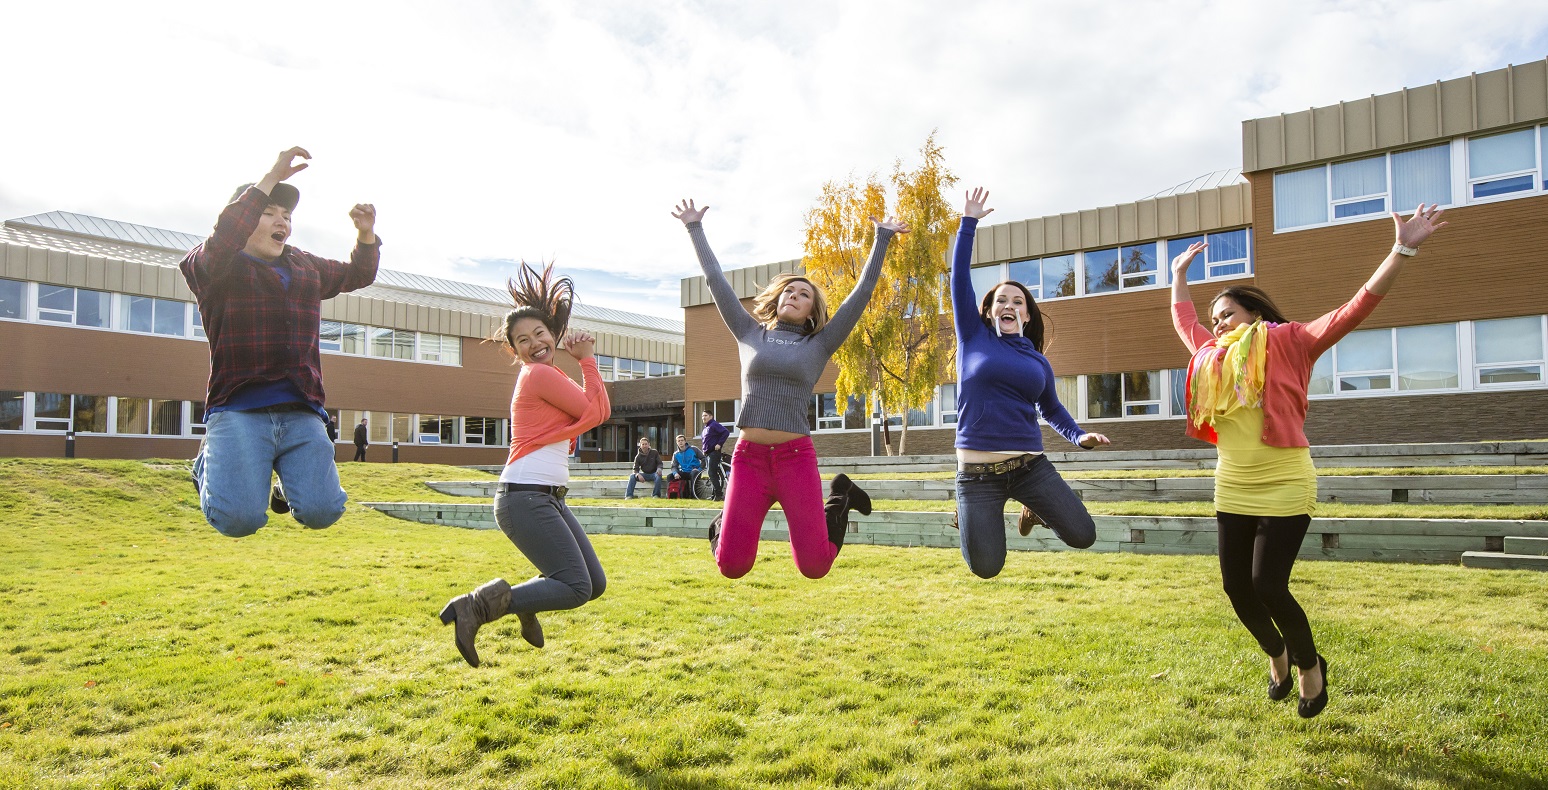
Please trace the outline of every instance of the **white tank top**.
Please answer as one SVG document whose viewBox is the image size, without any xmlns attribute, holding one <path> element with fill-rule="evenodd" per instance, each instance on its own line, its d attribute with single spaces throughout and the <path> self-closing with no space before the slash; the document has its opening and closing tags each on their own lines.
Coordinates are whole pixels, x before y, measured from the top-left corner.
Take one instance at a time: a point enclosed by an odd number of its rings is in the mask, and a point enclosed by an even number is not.
<svg viewBox="0 0 1548 790">
<path fill-rule="evenodd" d="M 569 469 L 568 460 L 569 440 L 565 439 L 542 447 L 506 465 L 502 471 L 499 481 L 509 483 L 566 486 L 569 480 Z"/>
</svg>

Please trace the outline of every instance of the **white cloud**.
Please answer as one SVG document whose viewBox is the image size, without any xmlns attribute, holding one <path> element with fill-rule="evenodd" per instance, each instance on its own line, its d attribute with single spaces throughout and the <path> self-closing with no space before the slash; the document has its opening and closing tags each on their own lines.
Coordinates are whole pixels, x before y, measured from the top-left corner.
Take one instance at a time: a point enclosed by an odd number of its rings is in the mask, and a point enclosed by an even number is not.
<svg viewBox="0 0 1548 790">
<path fill-rule="evenodd" d="M 316 155 L 314 169 L 295 178 L 303 192 L 296 241 L 317 252 L 341 254 L 351 234 L 345 211 L 357 200 L 378 204 L 386 266 L 494 283 L 488 268 L 467 261 L 497 259 L 558 260 L 561 266 L 665 281 L 635 309 L 670 315 L 676 278 L 697 272 L 685 236 L 667 212 L 683 196 L 710 203 L 710 237 L 728 267 L 798 257 L 802 216 L 824 180 L 887 170 L 935 128 L 962 183 L 993 189 L 998 220 L 1037 216 L 1137 199 L 1206 172 L 1240 165 L 1240 121 L 1489 69 L 1548 55 L 1548 6 L 1505 0 L 1267 5 L 1229 2 L 935 3 L 698 3 L 274 4 L 229 11 L 207 4 L 30 4 L 7 11 L 8 45 L 0 53 L 0 71 L 15 76 L 0 161 L 0 211 L 6 218 L 61 208 L 193 232 L 205 230 L 233 186 L 259 177 L 280 148 L 302 143 Z"/>
</svg>

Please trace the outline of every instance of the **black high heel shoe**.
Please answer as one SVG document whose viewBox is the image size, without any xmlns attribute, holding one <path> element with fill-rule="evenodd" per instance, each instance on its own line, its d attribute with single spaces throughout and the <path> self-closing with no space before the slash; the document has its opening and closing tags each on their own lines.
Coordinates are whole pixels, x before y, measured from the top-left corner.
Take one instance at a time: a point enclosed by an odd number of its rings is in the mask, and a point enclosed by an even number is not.
<svg viewBox="0 0 1548 790">
<path fill-rule="evenodd" d="M 1317 696 L 1309 699 L 1303 697 L 1298 700 L 1298 713 L 1300 717 L 1309 719 L 1315 717 L 1325 708 L 1328 701 L 1328 686 L 1327 663 L 1324 657 L 1319 655 L 1318 660 L 1321 671 L 1323 687 Z"/>
</svg>

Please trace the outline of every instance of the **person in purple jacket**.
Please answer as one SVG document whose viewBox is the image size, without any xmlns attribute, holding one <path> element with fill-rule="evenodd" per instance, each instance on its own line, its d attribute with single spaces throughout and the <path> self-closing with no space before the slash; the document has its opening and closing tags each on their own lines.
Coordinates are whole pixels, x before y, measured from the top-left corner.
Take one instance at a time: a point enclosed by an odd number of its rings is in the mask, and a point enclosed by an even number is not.
<svg viewBox="0 0 1548 790">
<path fill-rule="evenodd" d="M 729 430 L 715 419 L 709 410 L 702 411 L 703 431 L 701 437 L 701 449 L 705 454 L 713 488 L 713 499 L 719 501 L 724 499 L 724 481 L 721 465 L 723 461 L 723 447 L 729 438 Z"/>
<path fill-rule="evenodd" d="M 979 187 L 968 195 L 956 242 L 951 275 L 951 289 L 957 338 L 958 420 L 955 445 L 958 459 L 956 494 L 961 551 L 971 570 L 982 578 L 992 578 L 1002 570 L 1006 555 L 1005 504 L 1012 497 L 1029 509 L 1072 548 L 1087 548 L 1095 542 L 1095 524 L 1078 496 L 1066 484 L 1043 453 L 1039 414 L 1063 437 L 1086 450 L 1111 443 L 1104 435 L 1084 432 L 1058 400 L 1052 368 L 1044 353 L 1044 319 L 1028 289 L 1017 281 L 1000 282 L 977 302 L 969 269 L 977 221 L 994 210 L 984 208 L 989 194 Z"/>
</svg>

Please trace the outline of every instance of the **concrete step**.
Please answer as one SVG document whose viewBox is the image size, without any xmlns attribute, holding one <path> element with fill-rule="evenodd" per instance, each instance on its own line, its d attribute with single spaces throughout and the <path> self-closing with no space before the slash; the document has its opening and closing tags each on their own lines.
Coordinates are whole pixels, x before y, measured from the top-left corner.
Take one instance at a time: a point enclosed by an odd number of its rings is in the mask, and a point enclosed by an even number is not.
<svg viewBox="0 0 1548 790">
<path fill-rule="evenodd" d="M 1371 504 L 1406 503 L 1445 504 L 1548 504 L 1548 475 L 1394 475 L 1390 476 L 1319 476 L 1318 481 L 1318 501 Z M 1211 501 L 1213 497 L 1213 477 L 1170 478 L 1154 477 L 1122 479 L 1073 479 L 1066 481 L 1085 501 L 1125 501 L 1186 502 Z M 944 500 L 954 499 L 955 483 L 948 479 L 923 480 L 862 480 L 857 482 L 875 499 Z M 573 498 L 622 498 L 627 481 L 575 477 L 569 487 Z M 492 497 L 496 481 L 431 481 L 426 484 L 437 491 L 457 496 Z M 636 487 L 637 495 L 648 496 L 652 488 L 643 482 Z"/>
<path fill-rule="evenodd" d="M 1505 535 L 1548 538 L 1548 521 L 1436 519 L 1314 519 L 1298 555 L 1308 559 L 1364 560 L 1455 564 L 1464 554 L 1498 552 Z M 1094 516 L 1098 540 L 1091 550 L 1176 554 L 1213 554 L 1216 550 L 1216 526 L 1213 517 Z M 590 533 L 703 538 L 716 509 L 574 506 L 572 510 Z M 853 513 L 847 542 L 902 546 L 957 547 L 957 531 L 951 527 L 952 513 L 929 512 L 875 511 L 869 517 Z M 369 507 L 394 517 L 424 523 L 475 529 L 497 529 L 492 508 L 488 502 L 461 503 L 364 503 Z M 1039 528 L 1026 538 L 1015 531 L 1016 513 L 1006 514 L 1007 545 L 1014 550 L 1069 550 L 1048 530 Z M 788 534 L 781 510 L 770 511 L 761 535 L 766 540 L 788 540 Z"/>
<path fill-rule="evenodd" d="M 1516 554 L 1497 552 L 1467 551 L 1461 555 L 1461 564 L 1465 567 L 1487 569 L 1548 571 L 1548 556 L 1538 555 Z"/>
<path fill-rule="evenodd" d="M 1503 541 L 1503 549 L 1505 553 L 1511 554 L 1541 556 L 1548 556 L 1548 537 L 1506 536 Z"/>
</svg>

